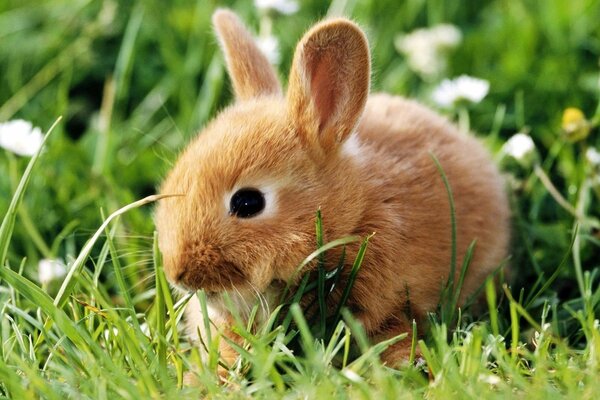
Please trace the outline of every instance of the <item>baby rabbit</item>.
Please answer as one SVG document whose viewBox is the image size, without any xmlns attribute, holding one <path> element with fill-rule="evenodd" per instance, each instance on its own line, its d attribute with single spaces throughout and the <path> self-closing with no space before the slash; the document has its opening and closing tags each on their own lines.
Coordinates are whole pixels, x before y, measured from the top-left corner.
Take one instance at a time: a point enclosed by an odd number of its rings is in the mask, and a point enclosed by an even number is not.
<svg viewBox="0 0 600 400">
<path fill-rule="evenodd" d="M 446 120 L 418 103 L 386 94 L 369 95 L 370 57 L 366 36 L 356 24 L 344 18 L 321 21 L 306 33 L 296 48 L 286 93 L 282 91 L 277 75 L 235 14 L 226 10 L 217 10 L 212 19 L 222 47 L 235 94 L 235 103 L 222 111 L 184 151 L 161 187 L 161 193 L 182 195 L 161 200 L 156 210 L 156 224 L 167 277 L 174 285 L 189 291 L 204 290 L 208 296 L 209 316 L 221 333 L 237 340 L 228 328 L 232 321 L 220 294 L 226 292 L 243 308 L 259 296 L 273 302 L 280 294 L 281 282 L 290 284 L 300 263 L 316 248 L 314 217 L 320 207 L 323 217 L 325 242 L 352 235 L 363 238 L 375 232 L 346 304 L 375 343 L 410 330 L 411 321 L 424 322 L 426 313 L 435 309 L 450 271 L 452 244 L 450 202 L 444 182 L 431 154 L 437 158 L 447 176 L 455 202 L 457 257 L 458 271 L 470 242 L 477 242 L 459 302 L 463 302 L 506 257 L 509 238 L 509 210 L 500 175 L 479 141 L 460 132 Z M 390 347 L 381 357 L 391 366 L 407 359 L 410 349 L 409 340 L 403 340 Z M 194 297 L 186 310 L 190 334 L 203 333 L 204 326 L 198 300 Z M 347 245 L 343 278 L 347 277 L 360 244 Z M 226 362 L 233 362 L 238 355 L 221 339 L 221 355 Z M 339 251 L 328 255 L 326 267 L 332 269 L 339 263 Z M 338 299 L 344 282 L 335 288 Z"/>
</svg>

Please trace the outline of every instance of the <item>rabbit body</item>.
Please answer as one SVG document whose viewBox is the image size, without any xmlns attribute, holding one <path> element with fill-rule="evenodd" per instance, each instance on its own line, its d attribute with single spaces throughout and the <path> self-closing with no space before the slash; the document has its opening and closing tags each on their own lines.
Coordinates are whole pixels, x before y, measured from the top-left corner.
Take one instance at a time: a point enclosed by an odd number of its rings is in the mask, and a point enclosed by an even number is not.
<svg viewBox="0 0 600 400">
<path fill-rule="evenodd" d="M 284 285 L 296 279 L 296 268 L 316 247 L 314 221 L 316 209 L 321 209 L 326 242 L 351 235 L 363 237 L 374 233 L 347 303 L 374 342 L 409 331 L 411 321 L 424 322 L 426 313 L 435 309 L 450 271 L 452 239 L 449 196 L 432 154 L 438 159 L 450 185 L 455 205 L 457 262 L 458 269 L 471 242 L 476 240 L 476 246 L 463 287 L 460 302 L 473 293 L 506 257 L 509 239 L 509 211 L 501 177 L 481 143 L 458 130 L 445 119 L 415 102 L 386 94 L 369 95 L 369 55 L 365 37 L 357 26 L 344 19 L 323 22 L 308 32 L 297 47 L 285 97 L 276 76 L 235 15 L 228 11 L 218 11 L 213 19 L 224 50 L 237 101 L 220 113 L 184 151 L 161 187 L 161 192 L 184 195 L 162 200 L 156 211 L 156 223 L 167 276 L 173 283 L 188 290 L 204 289 L 208 296 L 210 317 L 222 333 L 236 339 L 227 329 L 233 321 L 218 294 L 226 292 L 238 301 L 242 316 L 248 309 L 248 302 L 259 296 L 270 307 Z M 255 188 L 264 195 L 264 210 L 250 218 L 240 218 L 231 213 L 232 196 L 242 188 Z M 187 309 L 189 332 L 205 334 L 198 301 L 194 297 Z M 406 339 L 393 345 L 382 357 L 392 365 L 407 358 L 410 343 Z M 359 246 L 357 242 L 347 246 L 345 272 L 349 271 Z M 327 268 L 336 267 L 340 250 L 328 251 Z M 228 361 L 235 360 L 236 353 L 222 341 L 222 355 Z M 332 297 L 340 296 L 341 284 Z"/>
</svg>

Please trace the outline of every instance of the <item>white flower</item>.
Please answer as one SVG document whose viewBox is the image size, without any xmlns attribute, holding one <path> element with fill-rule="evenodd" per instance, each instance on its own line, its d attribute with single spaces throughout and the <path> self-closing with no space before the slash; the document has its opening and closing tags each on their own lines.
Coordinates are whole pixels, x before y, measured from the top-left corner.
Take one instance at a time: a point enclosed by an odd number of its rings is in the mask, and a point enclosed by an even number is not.
<svg viewBox="0 0 600 400">
<path fill-rule="evenodd" d="M 489 384 L 490 385 L 495 386 L 501 383 L 501 379 L 496 375 L 492 374 L 481 374 L 478 376 L 478 380 Z"/>
<path fill-rule="evenodd" d="M 417 357 L 415 361 L 415 367 L 418 369 L 424 369 L 427 367 L 427 363 L 425 359 L 422 357 Z"/>
<path fill-rule="evenodd" d="M 104 339 L 108 342 L 111 338 L 116 338 L 119 334 L 119 329 L 113 326 L 112 329 L 106 329 L 103 331 L 103 335 Z"/>
<path fill-rule="evenodd" d="M 40 128 L 35 127 L 29 122 L 21 119 L 0 123 L 0 146 L 18 155 L 25 156 L 33 156 L 39 149 L 43 140 L 43 136 Z"/>
<path fill-rule="evenodd" d="M 39 282 L 43 285 L 47 285 L 52 281 L 61 278 L 66 275 L 67 269 L 63 261 L 59 259 L 43 259 L 39 261 L 38 268 L 38 276 Z"/>
<path fill-rule="evenodd" d="M 462 75 L 457 78 L 450 80 L 446 79 L 433 91 L 432 96 L 433 100 L 439 105 L 443 107 L 451 107 L 461 101 L 466 101 L 474 103 L 480 102 L 488 93 L 490 85 L 488 81 L 472 77 L 466 75 Z"/>
<path fill-rule="evenodd" d="M 270 63 L 275 65 L 279 64 L 280 60 L 279 42 L 277 38 L 271 35 L 267 36 L 261 36 L 256 39 L 256 43 L 259 48 L 267 58 Z"/>
<path fill-rule="evenodd" d="M 293 0 L 254 0 L 254 4 L 258 9 L 266 11 L 274 10 L 287 15 L 293 14 L 299 10 L 299 6 L 297 2 Z"/>
<path fill-rule="evenodd" d="M 100 25 L 104 27 L 107 31 L 112 25 L 118 10 L 118 5 L 116 1 L 105 1 L 102 3 L 102 7 L 98 15 L 98 21 Z"/>
<path fill-rule="evenodd" d="M 147 322 L 143 322 L 145 323 L 140 324 L 140 328 L 143 334 L 147 336 L 150 336 L 150 330 L 149 326 Z"/>
<path fill-rule="evenodd" d="M 592 147 L 588 148 L 585 154 L 587 160 L 592 166 L 596 167 L 600 166 L 600 153 L 596 148 Z"/>
<path fill-rule="evenodd" d="M 499 335 L 495 335 L 489 334 L 487 340 L 488 344 L 486 344 L 482 346 L 483 354 L 486 360 L 493 352 L 494 350 L 495 349 L 499 348 L 499 345 L 503 345 L 503 344 L 505 340 L 503 336 Z"/>
<path fill-rule="evenodd" d="M 364 381 L 363 380 L 361 376 L 351 369 L 347 368 L 342 369 L 342 374 L 349 380 L 356 383 L 360 383 Z"/>
<path fill-rule="evenodd" d="M 446 53 L 457 46 L 461 42 L 462 38 L 460 30 L 455 26 L 448 24 L 443 24 L 428 28 L 418 29 L 406 35 L 400 36 L 395 40 L 395 45 L 398 51 L 406 55 L 408 64 L 411 69 L 426 78 L 430 78 L 443 72 L 446 67 Z"/>
<path fill-rule="evenodd" d="M 506 142 L 502 148 L 502 152 L 507 155 L 511 156 L 517 160 L 524 160 L 530 156 L 535 150 L 535 145 L 531 137 L 524 133 L 518 133 L 513 136 Z"/>
</svg>

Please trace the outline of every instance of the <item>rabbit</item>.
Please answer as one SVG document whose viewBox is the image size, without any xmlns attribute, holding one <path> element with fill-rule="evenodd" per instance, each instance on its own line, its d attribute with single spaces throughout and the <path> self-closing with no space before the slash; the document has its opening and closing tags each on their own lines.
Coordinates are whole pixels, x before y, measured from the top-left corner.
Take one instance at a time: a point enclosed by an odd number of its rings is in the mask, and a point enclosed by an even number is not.
<svg viewBox="0 0 600 400">
<path fill-rule="evenodd" d="M 460 267 L 470 243 L 477 242 L 459 299 L 461 305 L 507 257 L 509 240 L 509 207 L 501 176 L 481 142 L 459 130 L 443 117 L 416 102 L 388 94 L 370 94 L 370 51 L 366 36 L 354 22 L 343 18 L 328 19 L 314 25 L 301 39 L 294 53 L 287 89 L 284 93 L 276 73 L 234 12 L 221 8 L 214 13 L 213 21 L 233 87 L 236 102 L 221 111 L 184 150 L 160 187 L 162 194 L 182 194 L 159 201 L 154 215 L 166 274 L 171 283 L 185 291 L 205 290 L 213 336 L 217 331 L 235 341 L 241 340 L 230 329 L 233 319 L 219 294 L 228 293 L 246 317 L 249 302 L 257 298 L 272 308 L 284 285 L 297 283 L 296 268 L 316 247 L 314 214 L 321 209 L 325 242 L 344 237 L 373 235 L 346 304 L 373 343 L 410 331 L 414 319 L 421 328 L 428 312 L 435 310 L 450 272 L 452 253 L 452 230 L 449 195 L 432 155 L 438 159 L 450 186 L 455 205 L 457 263 Z M 194 296 L 186 308 L 187 327 L 194 340 L 205 333 L 199 303 Z M 395 367 L 408 359 L 411 340 L 401 340 L 390 346 L 381 356 L 384 363 Z M 342 280 L 346 279 L 361 243 L 347 244 Z M 238 355 L 225 340 L 220 340 L 220 352 L 225 363 L 232 363 Z M 339 252 L 327 253 L 326 268 L 334 268 L 339 261 Z M 308 264 L 305 272 L 316 266 Z"/>
</svg>

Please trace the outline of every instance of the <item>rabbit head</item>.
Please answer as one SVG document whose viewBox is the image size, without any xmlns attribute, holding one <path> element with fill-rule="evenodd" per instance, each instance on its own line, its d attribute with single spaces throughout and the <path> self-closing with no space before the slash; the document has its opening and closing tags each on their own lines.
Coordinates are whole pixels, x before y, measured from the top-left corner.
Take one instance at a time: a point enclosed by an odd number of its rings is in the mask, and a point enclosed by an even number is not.
<svg viewBox="0 0 600 400">
<path fill-rule="evenodd" d="M 353 173 L 353 159 L 360 156 L 358 148 L 352 146 L 352 136 L 363 111 L 369 93 L 370 59 L 368 46 L 364 33 L 353 23 L 344 19 L 329 20 L 318 24 L 305 34 L 296 49 L 290 74 L 287 94 L 283 94 L 277 75 L 237 17 L 229 11 L 221 10 L 214 14 L 213 21 L 225 58 L 235 95 L 235 103 L 220 112 L 184 151 L 162 185 L 161 193 L 183 195 L 161 200 L 156 211 L 156 223 L 167 276 L 174 284 L 190 290 L 203 289 L 209 293 L 248 288 L 262 291 L 274 280 L 288 281 L 302 260 L 316 248 L 314 222 L 315 213 L 320 207 L 326 217 L 326 234 L 331 239 L 349 235 L 358 222 L 364 207 L 361 201 L 361 184 Z"/>
</svg>

